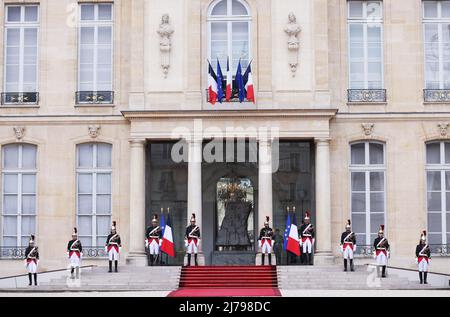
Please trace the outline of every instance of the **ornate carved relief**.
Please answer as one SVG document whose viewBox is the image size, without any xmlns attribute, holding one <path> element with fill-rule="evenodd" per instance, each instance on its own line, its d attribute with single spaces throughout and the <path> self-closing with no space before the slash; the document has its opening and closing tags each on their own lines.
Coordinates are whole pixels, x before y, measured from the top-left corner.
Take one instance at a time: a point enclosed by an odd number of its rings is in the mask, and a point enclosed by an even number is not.
<svg viewBox="0 0 450 317">
<path fill-rule="evenodd" d="M 15 126 L 17 127 L 13 127 L 13 128 L 15 135 L 16 139 L 18 140 L 22 140 L 25 135 L 25 130 L 27 129 L 23 126 Z"/>
<path fill-rule="evenodd" d="M 166 79 L 170 67 L 170 63 L 171 41 L 171 37 L 174 32 L 173 26 L 169 24 L 169 15 L 165 13 L 162 17 L 162 20 L 158 30 L 157 31 L 160 37 L 160 48 L 161 62 L 161 66 L 163 70 L 164 76 Z"/>
<path fill-rule="evenodd" d="M 289 15 L 289 21 L 284 30 L 287 35 L 289 36 L 288 41 L 288 53 L 289 55 L 288 60 L 291 70 L 293 78 L 295 77 L 298 64 L 298 54 L 300 46 L 300 42 L 297 35 L 301 32 L 301 28 L 297 22 L 295 14 L 292 11 Z"/>
<path fill-rule="evenodd" d="M 97 138 L 99 136 L 101 127 L 100 125 L 89 125 L 88 128 L 88 132 L 91 138 Z"/>
<path fill-rule="evenodd" d="M 372 136 L 373 131 L 374 127 L 374 123 L 362 123 L 362 126 L 361 124 L 363 131 L 364 135 L 368 137 L 371 136 Z"/>
<path fill-rule="evenodd" d="M 441 122 L 437 124 L 438 130 L 439 128 L 439 132 L 441 136 L 442 137 L 447 137 L 448 135 L 448 131 L 449 123 L 445 122 Z"/>
</svg>

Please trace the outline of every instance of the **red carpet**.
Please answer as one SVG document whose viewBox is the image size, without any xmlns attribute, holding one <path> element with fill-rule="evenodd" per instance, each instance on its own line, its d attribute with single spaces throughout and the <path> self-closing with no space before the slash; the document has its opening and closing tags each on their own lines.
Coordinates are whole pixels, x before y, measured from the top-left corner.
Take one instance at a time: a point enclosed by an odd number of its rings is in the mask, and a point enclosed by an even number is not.
<svg viewBox="0 0 450 317">
<path fill-rule="evenodd" d="M 183 267 L 181 272 L 179 289 L 169 294 L 168 297 L 219 297 L 223 296 L 227 297 L 234 296 L 281 296 L 278 286 L 276 267 L 272 266 L 205 266 L 201 267 Z"/>
</svg>

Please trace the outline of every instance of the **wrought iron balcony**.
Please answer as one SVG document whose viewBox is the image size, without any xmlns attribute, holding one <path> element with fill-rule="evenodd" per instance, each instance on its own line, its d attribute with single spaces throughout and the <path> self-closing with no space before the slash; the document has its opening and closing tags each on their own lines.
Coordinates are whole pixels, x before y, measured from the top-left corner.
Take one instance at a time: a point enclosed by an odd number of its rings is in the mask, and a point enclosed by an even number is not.
<svg viewBox="0 0 450 317">
<path fill-rule="evenodd" d="M 442 245 L 430 244 L 431 252 L 432 255 L 439 256 L 450 256 L 450 244 L 444 245 Z"/>
<path fill-rule="evenodd" d="M 2 247 L 4 246 L 0 247 L 0 260 L 6 260 L 4 259 L 13 260 L 20 260 L 25 258 L 25 247 Z"/>
<path fill-rule="evenodd" d="M 450 103 L 450 89 L 424 89 L 424 101 L 427 102 L 446 103 Z"/>
<path fill-rule="evenodd" d="M 357 245 L 355 256 L 362 257 L 371 257 L 373 256 L 374 248 L 372 245 Z"/>
<path fill-rule="evenodd" d="M 83 257 L 89 259 L 104 258 L 108 257 L 108 255 L 106 251 L 104 246 L 95 247 L 93 246 L 83 246 Z"/>
<path fill-rule="evenodd" d="M 76 92 L 76 103 L 79 104 L 112 104 L 114 101 L 114 92 L 112 91 L 80 91 Z"/>
<path fill-rule="evenodd" d="M 39 93 L 37 92 L 4 92 L 6 93 L 1 93 L 1 104 L 4 105 L 37 105 L 39 101 Z"/>
<path fill-rule="evenodd" d="M 239 97 L 237 89 L 235 89 L 233 88 L 232 94 L 230 100 L 228 101 L 225 100 L 225 97 L 222 101 L 222 103 L 239 103 Z M 210 100 L 209 95 L 209 91 L 210 90 L 206 89 L 206 100 L 209 104 Z M 244 98 L 243 102 L 251 102 L 253 101 L 248 101 L 247 98 Z M 225 95 L 225 91 L 224 89 L 224 93 Z M 219 103 L 219 101 L 216 102 Z"/>
<path fill-rule="evenodd" d="M 386 89 L 348 89 L 348 102 L 374 103 L 381 102 L 386 102 L 387 98 L 386 97 Z"/>
</svg>

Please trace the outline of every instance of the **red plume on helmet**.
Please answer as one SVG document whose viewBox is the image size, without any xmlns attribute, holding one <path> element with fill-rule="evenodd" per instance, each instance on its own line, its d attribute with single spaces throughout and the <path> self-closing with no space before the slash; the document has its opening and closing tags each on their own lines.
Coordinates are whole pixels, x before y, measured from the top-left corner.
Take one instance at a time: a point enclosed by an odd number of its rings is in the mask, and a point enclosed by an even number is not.
<svg viewBox="0 0 450 317">
<path fill-rule="evenodd" d="M 308 209 L 305 213 L 305 217 L 304 218 L 305 220 L 310 219 L 310 212 Z"/>
<path fill-rule="evenodd" d="M 153 216 L 152 221 L 157 221 L 158 219 L 158 215 L 155 213 Z"/>
<path fill-rule="evenodd" d="M 266 222 L 265 220 L 264 224 L 269 224 L 270 219 L 269 216 L 266 216 Z"/>
<path fill-rule="evenodd" d="M 383 234 L 384 232 L 385 225 L 383 224 L 379 226 L 381 227 L 380 228 L 378 233 L 379 233 Z"/>
<path fill-rule="evenodd" d="M 195 213 L 192 213 L 191 220 L 192 221 L 196 221 L 196 217 Z"/>
<path fill-rule="evenodd" d="M 116 230 L 116 221 L 113 221 L 112 224 L 111 230 Z"/>
<path fill-rule="evenodd" d="M 351 228 L 351 221 L 349 218 L 347 221 L 346 228 Z"/>
<path fill-rule="evenodd" d="M 427 234 L 426 230 L 423 230 L 421 235 L 421 239 L 422 241 L 426 241 L 426 238 Z"/>
<path fill-rule="evenodd" d="M 74 227 L 73 230 L 72 236 L 76 236 L 78 232 L 76 227 Z"/>
</svg>

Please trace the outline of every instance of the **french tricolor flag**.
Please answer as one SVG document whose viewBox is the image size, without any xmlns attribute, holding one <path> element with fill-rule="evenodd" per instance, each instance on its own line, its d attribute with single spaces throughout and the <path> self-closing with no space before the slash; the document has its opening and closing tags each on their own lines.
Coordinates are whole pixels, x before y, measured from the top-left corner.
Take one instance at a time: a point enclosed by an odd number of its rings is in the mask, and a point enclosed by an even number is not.
<svg viewBox="0 0 450 317">
<path fill-rule="evenodd" d="M 173 236 L 170 219 L 170 215 L 169 213 L 167 220 L 167 222 L 164 229 L 164 232 L 162 240 L 161 251 L 169 255 L 170 257 L 174 257 L 175 255 Z"/>
<path fill-rule="evenodd" d="M 226 87 L 226 100 L 228 103 L 231 99 L 232 95 L 232 72 L 229 63 L 229 58 L 227 58 L 227 62 Z"/>
<path fill-rule="evenodd" d="M 286 250 L 298 256 L 300 255 L 300 240 L 299 240 L 297 224 L 295 213 L 293 215 L 293 219 L 292 223 L 290 227 L 290 230 L 288 238 Z"/>
<path fill-rule="evenodd" d="M 251 67 L 251 63 L 250 63 L 244 75 L 245 86 L 246 94 L 247 101 L 251 101 L 251 102 L 255 103 L 255 99 L 254 88 L 252 73 Z"/>
<path fill-rule="evenodd" d="M 208 86 L 209 98 L 209 102 L 214 105 L 216 103 L 218 95 L 217 78 L 217 77 L 211 65 L 208 60 L 209 67 L 208 76 Z"/>
</svg>

